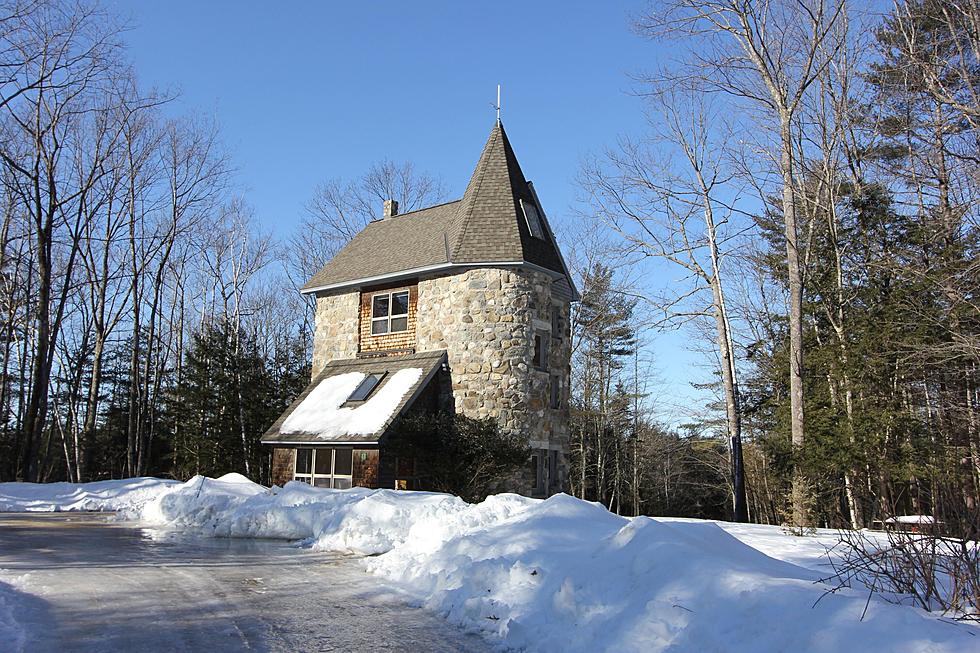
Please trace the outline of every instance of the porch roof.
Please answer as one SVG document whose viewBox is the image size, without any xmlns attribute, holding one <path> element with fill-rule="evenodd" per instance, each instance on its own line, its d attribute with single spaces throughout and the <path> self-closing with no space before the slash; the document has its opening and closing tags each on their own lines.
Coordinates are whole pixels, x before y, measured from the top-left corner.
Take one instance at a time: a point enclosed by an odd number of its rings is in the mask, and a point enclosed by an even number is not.
<svg viewBox="0 0 980 653">
<path fill-rule="evenodd" d="M 331 361 L 283 413 L 262 437 L 262 444 L 376 444 L 382 439 L 393 421 L 412 406 L 446 360 L 446 351 L 439 350 L 394 356 L 372 357 Z M 364 401 L 349 401 L 351 394 L 369 375 L 381 375 L 380 383 Z"/>
</svg>

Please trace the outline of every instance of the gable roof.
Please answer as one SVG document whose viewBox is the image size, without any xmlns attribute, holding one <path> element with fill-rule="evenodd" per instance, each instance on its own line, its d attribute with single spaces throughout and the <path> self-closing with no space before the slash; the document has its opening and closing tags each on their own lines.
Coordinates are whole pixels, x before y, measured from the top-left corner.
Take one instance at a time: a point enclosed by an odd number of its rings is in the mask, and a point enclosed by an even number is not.
<svg viewBox="0 0 980 653">
<path fill-rule="evenodd" d="M 564 282 L 574 299 L 577 295 L 553 234 L 531 184 L 525 179 L 502 125 L 498 122 L 491 131 L 463 197 L 459 200 L 371 222 L 329 261 L 301 290 L 307 292 L 365 284 L 397 276 L 408 276 L 444 268 L 492 264 L 530 264 L 550 272 Z M 543 237 L 537 238 L 532 235 L 520 203 L 535 205 L 542 223 Z"/>
<path fill-rule="evenodd" d="M 261 438 L 262 444 L 355 444 L 359 443 L 372 444 L 381 441 L 394 420 L 410 408 L 435 376 L 446 357 L 445 351 L 437 350 L 404 355 L 340 360 L 329 362 Z M 347 403 L 346 399 L 367 375 L 380 374 L 384 377 L 379 385 L 365 401 Z M 396 378 L 400 373 L 409 373 L 404 379 Z M 310 404 L 302 406 L 309 396 Z M 309 414 L 301 415 L 304 410 Z"/>
</svg>

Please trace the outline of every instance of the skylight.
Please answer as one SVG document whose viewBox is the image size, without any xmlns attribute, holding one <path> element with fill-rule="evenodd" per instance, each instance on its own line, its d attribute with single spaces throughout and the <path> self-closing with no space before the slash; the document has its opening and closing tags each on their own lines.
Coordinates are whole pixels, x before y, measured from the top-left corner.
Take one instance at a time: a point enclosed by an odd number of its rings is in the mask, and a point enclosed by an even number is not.
<svg viewBox="0 0 980 653">
<path fill-rule="evenodd" d="M 520 202 L 531 234 L 536 238 L 543 239 L 543 230 L 540 216 L 535 205 L 530 202 L 526 202 L 522 199 Z"/>
<path fill-rule="evenodd" d="M 371 394 L 381 381 L 384 375 L 383 373 L 368 374 L 348 398 L 348 401 L 364 401 Z"/>
</svg>

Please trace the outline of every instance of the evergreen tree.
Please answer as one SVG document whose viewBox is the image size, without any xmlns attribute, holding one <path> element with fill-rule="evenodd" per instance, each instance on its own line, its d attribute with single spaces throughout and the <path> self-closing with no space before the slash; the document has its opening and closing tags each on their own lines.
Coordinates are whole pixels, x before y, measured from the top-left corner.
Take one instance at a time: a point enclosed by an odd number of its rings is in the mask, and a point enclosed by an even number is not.
<svg viewBox="0 0 980 653">
<path fill-rule="evenodd" d="M 179 479 L 198 474 L 217 476 L 230 472 L 251 473 L 255 481 L 268 481 L 268 456 L 259 443 L 261 435 L 275 419 L 282 404 L 280 392 L 257 347 L 255 340 L 246 333 L 233 331 L 228 321 L 223 320 L 203 327 L 201 331 L 194 333 L 184 361 L 182 377 L 169 394 L 167 412 L 172 429 L 173 475 Z"/>
<path fill-rule="evenodd" d="M 631 421 L 623 412 L 632 399 L 625 391 L 621 374 L 626 360 L 635 351 L 636 339 L 633 317 L 636 301 L 617 291 L 613 284 L 613 271 L 598 263 L 586 276 L 581 300 L 573 319 L 574 336 L 577 340 L 576 391 L 572 399 L 572 442 L 570 483 L 574 493 L 583 498 L 589 498 L 611 505 L 622 498 L 622 482 L 628 478 L 621 465 L 625 457 L 625 441 Z"/>
</svg>

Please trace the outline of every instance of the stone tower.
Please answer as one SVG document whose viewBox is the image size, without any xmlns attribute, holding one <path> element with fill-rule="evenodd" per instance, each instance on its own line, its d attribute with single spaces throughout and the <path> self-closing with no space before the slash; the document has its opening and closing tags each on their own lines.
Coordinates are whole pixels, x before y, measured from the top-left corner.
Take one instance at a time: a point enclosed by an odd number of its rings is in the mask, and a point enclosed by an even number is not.
<svg viewBox="0 0 980 653">
<path fill-rule="evenodd" d="M 384 445 L 393 418 L 428 401 L 476 418 L 493 417 L 503 429 L 525 435 L 534 451 L 526 473 L 512 490 L 541 497 L 562 489 L 568 439 L 570 351 L 570 304 L 579 298 L 532 184 L 525 179 L 502 125 L 495 124 L 462 199 L 399 215 L 396 202 L 385 203 L 384 217 L 369 224 L 309 281 L 302 291 L 316 296 L 316 324 L 312 384 L 266 434 L 263 441 L 275 447 L 276 481 L 294 478 L 318 482 L 316 472 L 305 473 L 307 456 L 323 461 L 330 450 L 331 470 L 321 481 L 346 484 L 347 474 L 338 474 L 334 464 L 340 456 L 344 473 L 351 457 L 350 484 L 409 487 L 411 474 L 386 458 Z M 328 395 L 324 388 L 339 385 L 341 376 L 351 385 L 374 382 L 378 388 L 342 397 L 342 389 Z M 319 412 L 328 428 L 300 417 Z M 380 417 L 366 427 L 357 414 Z M 407 386 L 408 370 L 417 370 L 418 379 Z M 394 386 L 398 374 L 406 381 Z"/>
</svg>

